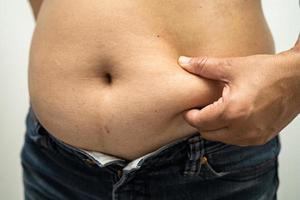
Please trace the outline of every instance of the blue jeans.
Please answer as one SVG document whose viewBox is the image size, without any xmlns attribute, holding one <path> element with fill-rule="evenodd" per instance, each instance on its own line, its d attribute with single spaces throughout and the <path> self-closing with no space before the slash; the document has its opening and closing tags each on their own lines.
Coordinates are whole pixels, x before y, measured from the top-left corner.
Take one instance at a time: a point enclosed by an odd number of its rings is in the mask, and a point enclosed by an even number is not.
<svg viewBox="0 0 300 200">
<path fill-rule="evenodd" d="M 279 182 L 277 174 L 278 161 L 277 160 L 280 149 L 280 144 L 278 136 L 264 145 L 253 147 L 240 147 L 202 139 L 199 133 L 174 141 L 139 159 L 134 161 L 119 159 L 104 164 L 82 150 L 64 143 L 50 135 L 38 121 L 30 108 L 26 121 L 27 127 L 24 144 L 21 152 L 25 200 L 78 200 L 149 200 L 228 200 L 271 200 L 276 199 L 276 193 Z"/>
</svg>

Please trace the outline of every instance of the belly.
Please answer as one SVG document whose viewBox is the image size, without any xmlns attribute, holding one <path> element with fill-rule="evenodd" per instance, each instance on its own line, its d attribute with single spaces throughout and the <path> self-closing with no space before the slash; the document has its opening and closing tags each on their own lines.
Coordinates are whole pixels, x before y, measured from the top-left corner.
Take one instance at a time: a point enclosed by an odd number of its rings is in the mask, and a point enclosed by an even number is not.
<svg viewBox="0 0 300 200">
<path fill-rule="evenodd" d="M 200 55 L 219 56 L 240 56 L 261 53 L 270 53 L 274 52 L 272 38 L 263 17 L 259 2 L 255 1 L 243 2 L 233 1 L 229 4 L 222 1 L 215 3 L 211 1 L 142 1 L 123 1 L 121 2 L 88 0 L 84 1 L 74 1 L 71 6 L 67 0 L 46 0 L 41 9 L 31 46 L 29 70 L 29 88 L 31 104 L 41 124 L 53 135 L 71 145 L 89 150 L 98 151 L 131 160 L 156 149 L 176 139 L 195 133 L 196 129 L 187 124 L 182 117 L 182 112 L 190 108 L 203 107 L 220 97 L 222 90 L 221 84 L 186 72 L 176 63 L 179 55 L 195 56 Z"/>
</svg>

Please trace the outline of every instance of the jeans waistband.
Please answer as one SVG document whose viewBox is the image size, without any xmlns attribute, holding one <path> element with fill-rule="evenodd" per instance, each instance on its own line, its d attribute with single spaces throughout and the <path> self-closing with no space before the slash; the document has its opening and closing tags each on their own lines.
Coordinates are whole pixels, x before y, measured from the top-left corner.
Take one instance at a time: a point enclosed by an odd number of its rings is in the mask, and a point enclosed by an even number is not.
<svg viewBox="0 0 300 200">
<path fill-rule="evenodd" d="M 76 147 L 67 144 L 55 137 L 44 128 L 38 120 L 30 106 L 26 120 L 27 128 L 27 134 L 30 139 L 46 148 L 51 149 L 55 148 L 61 152 L 66 152 L 70 155 L 75 156 L 84 161 L 88 160 L 89 163 L 93 162 L 100 167 L 104 167 L 112 164 L 116 164 L 120 166 L 124 167 L 123 170 L 128 170 L 136 169 L 140 168 L 142 164 L 145 165 L 155 162 L 162 159 L 165 161 L 173 159 L 173 155 L 177 154 L 178 157 L 180 153 L 182 156 L 189 156 L 191 160 L 197 160 L 202 153 L 200 153 L 200 145 L 201 141 L 199 133 L 195 132 L 193 135 L 187 136 L 171 142 L 164 146 L 163 146 L 156 150 L 131 161 L 105 154 L 101 152 L 89 151 Z M 188 164 L 187 168 L 192 168 Z M 182 152 L 185 152 L 186 155 Z"/>
<path fill-rule="evenodd" d="M 248 160 L 247 162 L 253 162 L 253 159 L 258 157 L 254 155 L 259 155 L 261 160 L 277 156 L 280 148 L 279 141 L 277 137 L 272 140 L 268 143 L 259 147 L 251 147 L 243 148 L 218 142 L 208 141 L 202 138 L 199 132 L 194 133 L 193 135 L 181 138 L 166 145 L 161 147 L 158 149 L 132 161 L 114 157 L 106 157 L 107 155 L 100 152 L 93 152 L 84 150 L 67 144 L 56 138 L 48 132 L 46 130 L 38 121 L 31 107 L 30 108 L 26 119 L 27 129 L 26 138 L 31 141 L 47 149 L 57 151 L 61 154 L 70 157 L 75 157 L 87 164 L 91 164 L 100 167 L 114 166 L 116 165 L 120 167 L 125 171 L 129 171 L 141 168 L 150 168 L 154 166 L 158 167 L 167 163 L 182 163 L 183 161 L 184 174 L 193 176 L 193 175 L 198 174 L 201 168 L 201 164 L 200 160 L 205 156 L 212 161 L 217 158 L 217 163 L 222 156 L 225 159 L 231 159 L 232 154 L 229 152 L 235 152 L 234 155 L 239 154 Z"/>
</svg>

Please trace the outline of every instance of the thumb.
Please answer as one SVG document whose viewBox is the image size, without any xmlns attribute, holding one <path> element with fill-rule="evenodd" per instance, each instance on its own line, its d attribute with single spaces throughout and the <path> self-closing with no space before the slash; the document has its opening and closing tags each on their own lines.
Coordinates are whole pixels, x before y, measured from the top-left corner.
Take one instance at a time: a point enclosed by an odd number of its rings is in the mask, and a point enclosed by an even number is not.
<svg viewBox="0 0 300 200">
<path fill-rule="evenodd" d="M 232 79 L 231 60 L 226 58 L 209 58 L 205 56 L 203 57 L 192 57 L 180 56 L 178 60 L 179 65 L 185 69 L 186 70 L 197 75 L 210 79 L 224 81 L 224 82 L 228 82 Z"/>
<path fill-rule="evenodd" d="M 196 109 L 192 109 L 185 112 L 183 114 L 184 119 L 191 125 L 203 130 L 214 130 L 226 127 L 227 126 L 226 121 L 225 121 L 223 116 L 227 106 L 228 100 L 230 94 L 228 86 L 225 86 L 222 97 L 221 97 L 216 101 L 213 103 L 206 106 L 200 110 Z"/>
<path fill-rule="evenodd" d="M 202 131 L 206 131 L 215 130 L 226 127 L 226 121 L 223 120 L 222 116 L 225 110 L 225 104 L 222 99 L 222 97 L 217 101 L 213 103 L 208 105 L 200 110 L 196 109 L 192 109 L 185 112 L 183 114 L 184 119 L 191 125 L 197 128 Z"/>
</svg>

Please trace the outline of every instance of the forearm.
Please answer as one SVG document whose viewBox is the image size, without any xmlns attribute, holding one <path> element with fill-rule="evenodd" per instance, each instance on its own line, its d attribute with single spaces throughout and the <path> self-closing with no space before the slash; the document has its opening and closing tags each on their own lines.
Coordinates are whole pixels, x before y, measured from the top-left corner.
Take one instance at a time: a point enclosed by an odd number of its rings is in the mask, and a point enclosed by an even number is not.
<svg viewBox="0 0 300 200">
<path fill-rule="evenodd" d="M 297 92 L 296 90 L 297 94 L 298 110 L 299 110 L 298 113 L 300 113 L 300 52 L 298 53 L 297 62 L 297 69 L 298 83 Z"/>
<path fill-rule="evenodd" d="M 274 66 L 278 66 L 279 68 L 275 67 L 275 71 L 274 75 L 278 74 L 280 78 L 277 80 L 279 81 L 282 88 L 282 93 L 286 99 L 286 106 L 294 108 L 295 112 L 300 113 L 300 34 L 299 37 L 297 41 L 293 47 L 291 49 L 281 52 L 276 56 Z"/>
<path fill-rule="evenodd" d="M 292 69 L 290 70 L 294 73 L 295 81 L 296 79 L 295 86 L 293 89 L 293 91 L 295 94 L 295 99 L 298 112 L 299 114 L 300 112 L 300 33 L 297 41 L 293 47 L 288 51 L 291 54 L 290 59 L 288 62 L 291 63 Z"/>
<path fill-rule="evenodd" d="M 295 73 L 298 75 L 296 75 L 298 78 L 298 83 L 296 89 L 296 100 L 298 107 L 298 115 L 300 112 L 300 53 L 299 51 L 296 57 L 296 61 L 297 63 Z"/>
<path fill-rule="evenodd" d="M 296 91 L 297 95 L 296 96 L 298 97 L 296 97 L 298 104 L 297 102 L 299 112 L 297 113 L 300 113 L 300 33 L 298 39 L 298 40 L 295 45 L 292 49 L 294 51 L 295 55 L 295 73 L 298 78 L 298 82 Z"/>
</svg>

